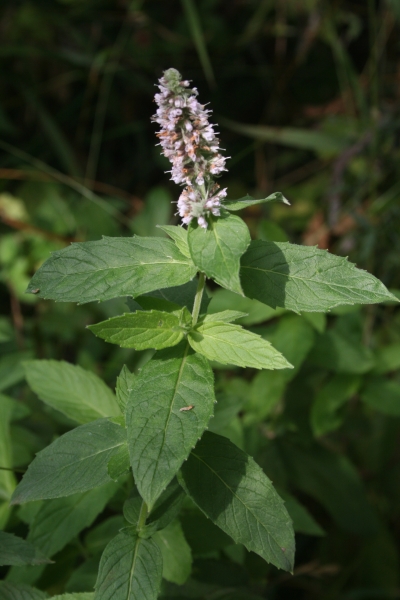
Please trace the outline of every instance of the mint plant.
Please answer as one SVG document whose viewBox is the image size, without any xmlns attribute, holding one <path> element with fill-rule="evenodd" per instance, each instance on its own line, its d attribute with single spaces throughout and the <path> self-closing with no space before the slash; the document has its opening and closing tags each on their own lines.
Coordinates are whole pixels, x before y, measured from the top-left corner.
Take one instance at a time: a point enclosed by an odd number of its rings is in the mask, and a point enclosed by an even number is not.
<svg viewBox="0 0 400 600">
<path fill-rule="evenodd" d="M 78 367 L 53 361 L 27 362 L 27 380 L 43 400 L 79 424 L 38 453 L 12 495 L 13 505 L 50 499 L 48 512 L 41 522 L 56 528 L 58 510 L 71 510 L 73 494 L 85 494 L 86 509 L 77 530 L 91 523 L 118 487 L 126 496 L 123 512 L 125 525 L 107 545 L 101 558 L 94 596 L 95 600 L 152 600 L 157 598 L 169 552 L 162 549 L 172 530 L 181 545 L 186 543 L 179 527 L 179 513 L 187 497 L 225 534 L 282 570 L 293 572 L 295 548 L 293 526 L 285 504 L 260 466 L 229 439 L 207 430 L 216 403 L 212 362 L 264 370 L 289 370 L 294 367 L 268 340 L 234 322 L 247 315 L 234 308 L 208 314 L 207 278 L 240 297 L 255 299 L 270 307 L 299 312 L 322 313 L 339 306 L 397 300 L 378 279 L 341 258 L 312 247 L 252 240 L 246 224 L 236 213 L 253 204 L 288 201 L 278 192 L 264 199 L 230 200 L 214 179 L 226 168 L 208 112 L 197 100 L 197 91 L 174 69 L 169 69 L 160 80 L 160 93 L 155 96 L 159 107 L 153 120 L 162 126 L 158 134 L 164 154 L 172 161 L 172 180 L 184 187 L 176 206 L 186 228 L 171 225 L 162 227 L 170 238 L 110 238 L 72 245 L 53 254 L 32 278 L 27 291 L 45 299 L 82 303 L 127 296 L 130 312 L 90 326 L 92 333 L 110 343 L 137 350 L 155 349 L 155 355 L 134 375 L 124 364 L 117 382 L 116 394 Z M 34 542 L 47 536 L 35 526 L 27 541 L 9 536 L 9 552 L 1 554 L 2 564 L 44 564 L 57 549 L 42 543 L 38 552 Z M 62 535 L 71 537 L 71 522 Z"/>
</svg>

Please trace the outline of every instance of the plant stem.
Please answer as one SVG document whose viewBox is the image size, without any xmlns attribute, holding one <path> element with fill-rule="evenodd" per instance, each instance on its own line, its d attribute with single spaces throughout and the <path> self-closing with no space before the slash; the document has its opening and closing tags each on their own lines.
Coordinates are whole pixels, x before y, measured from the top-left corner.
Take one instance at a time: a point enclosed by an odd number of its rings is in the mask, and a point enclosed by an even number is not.
<svg viewBox="0 0 400 600">
<path fill-rule="evenodd" d="M 205 286 L 205 282 L 206 278 L 204 273 L 200 273 L 198 283 L 196 294 L 193 307 L 192 316 L 192 323 L 193 327 L 197 323 L 200 310 L 201 302 Z"/>
<path fill-rule="evenodd" d="M 143 500 L 141 507 L 138 520 L 137 526 L 137 530 L 139 531 L 144 527 L 148 513 L 148 509 L 147 505 Z"/>
</svg>

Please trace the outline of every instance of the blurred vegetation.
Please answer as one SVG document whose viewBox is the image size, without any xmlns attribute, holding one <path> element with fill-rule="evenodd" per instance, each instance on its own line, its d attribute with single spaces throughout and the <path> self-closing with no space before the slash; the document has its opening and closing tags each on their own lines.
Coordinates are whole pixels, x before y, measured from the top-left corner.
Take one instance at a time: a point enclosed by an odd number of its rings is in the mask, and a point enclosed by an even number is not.
<svg viewBox="0 0 400 600">
<path fill-rule="evenodd" d="M 228 157 L 228 172 L 220 180 L 231 198 L 282 191 L 292 204 L 249 208 L 245 217 L 254 238 L 316 245 L 347 257 L 382 280 L 393 291 L 400 290 L 400 102 L 400 1 L 394 0 L 134 0 L 3 0 L 0 10 L 0 289 L 0 412 L 0 466 L 9 470 L 0 470 L 0 525 L 25 538 L 34 510 L 8 508 L 8 499 L 18 478 L 38 450 L 74 424 L 39 401 L 24 381 L 23 361 L 30 357 L 66 360 L 99 374 L 112 388 L 124 362 L 135 371 L 150 355 L 109 346 L 84 329 L 86 325 L 128 309 L 124 300 L 78 306 L 48 302 L 24 294 L 27 282 L 49 253 L 74 241 L 97 239 L 102 235 L 163 235 L 156 224 L 177 223 L 172 203 L 180 192 L 165 173 L 170 165 L 159 153 L 152 123 L 154 86 L 164 69 L 173 66 L 198 87 L 201 101 L 210 103 Z M 216 369 L 216 379 L 222 399 L 213 427 L 255 457 L 285 497 L 299 535 L 295 576 L 285 575 L 213 532 L 186 507 L 181 520 L 194 557 L 192 576 L 182 588 L 166 583 L 162 598 L 242 599 L 263 598 L 367 599 L 399 597 L 400 489 L 400 311 L 391 305 L 336 310 L 330 315 L 287 315 L 255 302 L 240 307 L 241 299 L 221 290 L 212 297 L 211 310 L 230 307 L 250 313 L 242 322 L 272 341 L 297 368 L 293 371 L 246 373 Z M 100 551 L 113 533 L 100 535 L 120 512 L 122 499 L 117 494 L 94 526 L 67 544 L 56 556 L 56 565 L 0 571 L 7 579 L 32 584 L 50 593 L 92 590 Z"/>
</svg>

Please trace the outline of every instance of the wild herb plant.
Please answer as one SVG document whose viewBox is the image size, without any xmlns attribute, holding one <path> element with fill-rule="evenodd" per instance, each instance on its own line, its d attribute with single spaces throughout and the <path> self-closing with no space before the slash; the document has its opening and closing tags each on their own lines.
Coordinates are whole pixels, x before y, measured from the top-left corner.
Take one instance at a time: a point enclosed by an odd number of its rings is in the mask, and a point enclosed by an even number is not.
<svg viewBox="0 0 400 600">
<path fill-rule="evenodd" d="M 51 376 L 52 389 L 42 392 L 46 402 L 81 424 L 58 438 L 36 456 L 14 492 L 12 504 L 58 499 L 84 492 L 84 520 L 90 523 L 120 485 L 127 494 L 123 511 L 125 525 L 106 547 L 101 558 L 94 596 L 96 600 L 151 600 L 158 597 L 168 552 L 160 543 L 163 533 L 179 526 L 178 515 L 187 497 L 223 532 L 280 569 L 293 572 L 295 551 L 293 526 L 284 503 L 259 465 L 229 439 L 207 430 L 215 406 L 213 363 L 258 369 L 292 369 L 292 365 L 267 340 L 233 322 L 246 315 L 233 309 L 215 313 L 207 312 L 206 278 L 240 296 L 255 299 L 273 308 L 280 307 L 293 312 L 326 312 L 339 305 L 378 303 L 397 299 L 373 276 L 341 258 L 312 247 L 250 239 L 248 228 L 236 212 L 255 204 L 288 201 L 278 192 L 264 199 L 227 199 L 226 190 L 220 190 L 215 179 L 226 167 L 213 126 L 208 123 L 209 112 L 197 101 L 197 92 L 175 69 L 169 69 L 160 80 L 160 93 L 155 96 L 159 107 L 153 120 L 162 126 L 158 135 L 164 153 L 172 162 L 172 180 L 185 187 L 177 203 L 179 215 L 187 226 L 162 226 L 170 238 L 123 237 L 74 244 L 51 255 L 31 280 L 27 292 L 55 301 L 84 303 L 127 296 L 130 312 L 90 326 L 92 333 L 108 342 L 136 350 L 153 349 L 157 351 L 135 376 L 123 365 L 117 384 L 115 397 L 98 379 L 91 386 L 79 367 L 51 361 L 27 364 L 27 379 L 34 389 Z M 28 542 L 6 533 L 0 533 L 5 549 L 0 556 L 3 565 L 44 564 L 57 547 L 40 553 L 34 546 L 35 536 Z M 79 400 L 63 390 L 68 379 L 80 390 Z M 53 504 L 46 523 L 55 525 L 57 511 Z"/>
</svg>

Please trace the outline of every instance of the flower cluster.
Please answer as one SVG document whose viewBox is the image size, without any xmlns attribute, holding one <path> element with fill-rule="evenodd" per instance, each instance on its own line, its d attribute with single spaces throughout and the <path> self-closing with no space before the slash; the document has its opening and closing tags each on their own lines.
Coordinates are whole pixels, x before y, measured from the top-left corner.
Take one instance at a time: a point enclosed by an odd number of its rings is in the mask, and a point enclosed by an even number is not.
<svg viewBox="0 0 400 600">
<path fill-rule="evenodd" d="M 162 129 L 157 133 L 164 155 L 172 162 L 171 178 L 175 183 L 186 186 L 178 201 L 178 212 L 184 224 L 190 223 L 195 218 L 201 227 L 207 228 L 207 217 L 210 213 L 219 216 L 222 199 L 226 196 L 226 189 L 221 190 L 213 178 L 225 170 L 225 159 L 219 152 L 219 139 L 215 136 L 214 127 L 208 122 L 208 115 L 212 112 L 197 101 L 198 92 L 196 88 L 189 88 L 189 81 L 183 81 L 179 72 L 170 68 L 159 81 L 160 93 L 155 94 L 155 100 L 159 107 L 152 120 L 160 125 Z"/>
</svg>

